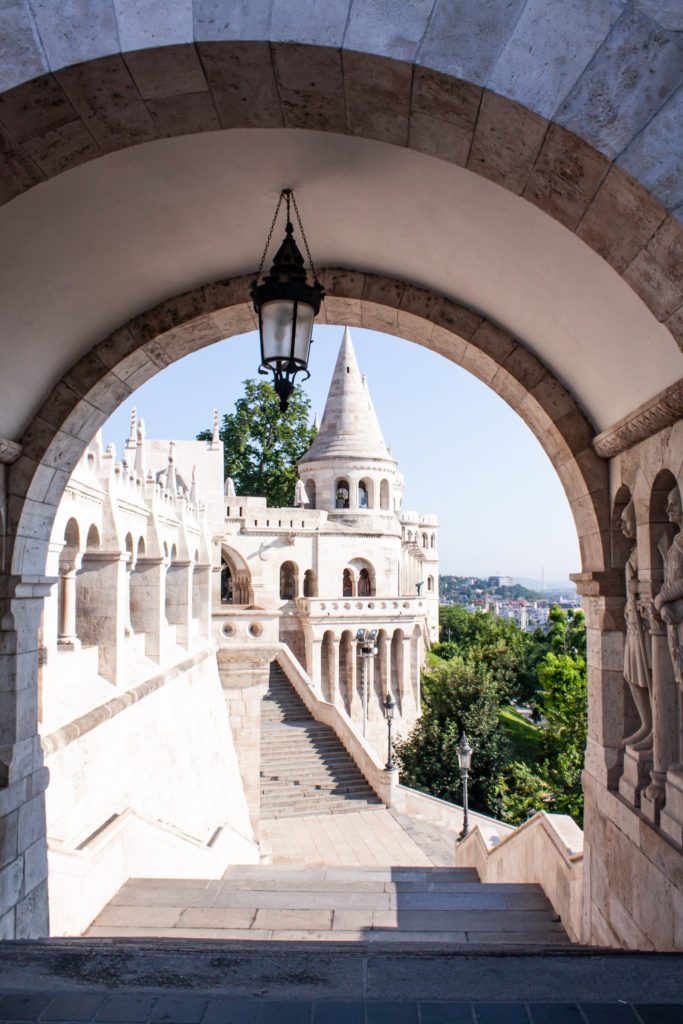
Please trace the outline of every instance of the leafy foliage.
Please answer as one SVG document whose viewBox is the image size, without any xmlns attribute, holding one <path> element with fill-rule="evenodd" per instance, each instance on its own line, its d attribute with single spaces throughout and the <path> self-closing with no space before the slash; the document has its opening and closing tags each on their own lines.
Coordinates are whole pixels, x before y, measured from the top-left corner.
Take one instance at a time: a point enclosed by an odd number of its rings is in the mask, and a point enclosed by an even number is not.
<svg viewBox="0 0 683 1024">
<path fill-rule="evenodd" d="M 537 687 L 537 666 L 547 650 L 547 644 L 542 630 L 531 634 L 522 631 L 515 622 L 484 612 L 470 612 L 458 605 L 440 608 L 440 638 L 442 642 L 434 647 L 435 652 L 445 660 L 458 654 L 482 662 L 490 670 L 508 701 L 525 702 L 531 700 Z"/>
<path fill-rule="evenodd" d="M 456 748 L 463 728 L 474 749 L 470 790 L 473 808 L 518 824 L 538 809 L 570 814 L 580 824 L 583 808 L 581 781 L 587 726 L 586 640 L 583 612 L 552 607 L 547 630 L 526 635 L 515 623 L 486 613 L 471 613 L 456 605 L 441 609 L 441 643 L 434 645 L 428 659 L 428 670 L 423 677 L 423 715 L 408 738 L 396 745 L 400 768 L 407 785 L 459 803 L 462 795 Z M 522 696 L 532 704 L 540 724 L 534 726 L 510 707 L 509 700 Z"/>
<path fill-rule="evenodd" d="M 470 797 L 473 807 L 487 813 L 500 808 L 494 782 L 505 761 L 505 739 L 497 717 L 501 699 L 500 688 L 484 664 L 456 656 L 423 676 L 423 713 L 407 740 L 396 742 L 396 754 L 403 781 L 410 786 L 446 800 L 461 802 L 462 786 L 457 756 L 457 748 L 461 734 L 464 730 L 476 753 L 476 767 L 471 774 Z"/>
<path fill-rule="evenodd" d="M 297 473 L 296 463 L 310 446 L 315 436 L 315 429 L 309 425 L 311 408 L 309 397 L 299 388 L 295 388 L 290 398 L 287 412 L 281 413 L 278 398 L 271 384 L 265 381 L 245 380 L 244 395 L 237 400 L 234 412 L 223 416 L 220 437 L 224 445 L 224 468 L 226 477 L 232 477 L 238 494 L 248 496 L 265 496 L 270 506 L 293 506 Z M 205 430 L 196 436 L 199 440 L 211 438 L 211 430 Z"/>
</svg>

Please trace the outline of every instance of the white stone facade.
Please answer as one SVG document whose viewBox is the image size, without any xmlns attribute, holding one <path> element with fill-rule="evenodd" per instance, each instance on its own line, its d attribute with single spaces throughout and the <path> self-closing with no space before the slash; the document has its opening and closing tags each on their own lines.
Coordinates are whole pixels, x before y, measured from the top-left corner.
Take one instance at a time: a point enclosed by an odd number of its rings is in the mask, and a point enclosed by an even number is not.
<svg viewBox="0 0 683 1024">
<path fill-rule="evenodd" d="M 324 697 L 346 712 L 361 731 L 363 727 L 363 668 L 356 641 L 357 629 L 377 630 L 376 654 L 369 659 L 367 682 L 369 693 L 366 735 L 378 754 L 384 751 L 386 731 L 381 703 L 390 690 L 397 704 L 397 732 L 404 735 L 413 725 L 420 709 L 419 679 L 426 646 L 438 638 L 438 529 L 436 516 L 402 510 L 403 478 L 382 437 L 365 378 L 360 374 L 349 330 L 345 330 L 318 436 L 298 464 L 305 495 L 301 505 L 291 508 L 267 508 L 264 498 L 225 497 L 225 519 L 219 553 L 224 567 L 222 596 L 215 583 L 214 610 L 220 610 L 225 645 L 245 641 L 241 611 L 233 618 L 231 611 L 250 605 L 279 611 L 279 639 L 287 643 Z"/>
</svg>

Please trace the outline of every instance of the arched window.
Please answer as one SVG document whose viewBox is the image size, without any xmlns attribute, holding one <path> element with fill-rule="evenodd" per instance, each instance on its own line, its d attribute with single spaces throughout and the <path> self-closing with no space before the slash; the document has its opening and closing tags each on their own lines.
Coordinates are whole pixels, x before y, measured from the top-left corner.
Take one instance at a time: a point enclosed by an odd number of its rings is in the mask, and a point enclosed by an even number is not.
<svg viewBox="0 0 683 1024">
<path fill-rule="evenodd" d="M 434 589 L 434 577 L 430 575 L 430 576 L 427 577 L 427 590 L 429 591 L 433 591 Z"/>
<path fill-rule="evenodd" d="M 223 560 L 221 572 L 221 603 L 232 604 L 234 599 L 234 591 L 233 576 L 229 565 Z"/>
<path fill-rule="evenodd" d="M 428 549 L 428 538 L 426 533 L 422 533 L 422 547 L 426 549 L 427 547 Z"/>
<path fill-rule="evenodd" d="M 367 509 L 369 506 L 369 494 L 367 485 L 365 481 L 360 481 L 358 485 L 358 507 L 362 509 Z"/>
<path fill-rule="evenodd" d="M 314 509 L 316 508 L 316 487 L 315 482 L 310 478 L 305 484 L 305 488 L 308 500 L 309 508 Z"/>
<path fill-rule="evenodd" d="M 350 506 L 350 494 L 348 481 L 342 479 L 337 481 L 335 491 L 335 507 L 339 509 L 348 509 Z"/>
<path fill-rule="evenodd" d="M 359 573 L 358 586 L 358 596 L 372 596 L 372 581 L 368 569 L 362 568 Z"/>
<path fill-rule="evenodd" d="M 387 511 L 390 507 L 390 493 L 388 480 L 382 479 L 380 487 L 380 508 Z"/>
<path fill-rule="evenodd" d="M 317 596 L 317 585 L 316 576 L 313 570 L 308 570 L 304 573 L 303 592 L 304 596 L 309 598 Z"/>
<path fill-rule="evenodd" d="M 343 573 L 343 597 L 349 597 L 353 596 L 353 576 L 350 569 L 345 569 Z"/>
<path fill-rule="evenodd" d="M 92 524 L 88 531 L 86 542 L 86 551 L 98 551 L 100 548 L 100 541 L 99 532 L 95 524 Z"/>
<path fill-rule="evenodd" d="M 283 600 L 294 600 L 296 597 L 296 567 L 293 562 L 289 561 L 283 563 L 280 569 L 280 598 Z"/>
<path fill-rule="evenodd" d="M 432 549 L 434 549 L 436 545 L 436 541 L 435 534 L 431 534 L 431 540 L 430 545 Z"/>
</svg>

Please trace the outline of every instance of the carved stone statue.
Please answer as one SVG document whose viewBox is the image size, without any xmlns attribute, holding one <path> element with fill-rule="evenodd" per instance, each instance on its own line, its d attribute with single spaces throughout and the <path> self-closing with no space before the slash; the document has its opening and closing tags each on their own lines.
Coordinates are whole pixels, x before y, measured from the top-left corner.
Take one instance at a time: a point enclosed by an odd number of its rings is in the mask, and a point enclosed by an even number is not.
<svg viewBox="0 0 683 1024">
<path fill-rule="evenodd" d="M 307 494 L 304 483 L 300 479 L 296 481 L 295 494 L 295 507 L 303 507 L 309 504 L 308 494 Z"/>
<path fill-rule="evenodd" d="M 666 510 L 669 521 L 678 526 L 678 531 L 664 553 L 664 583 L 656 597 L 654 604 L 662 619 L 666 623 L 668 639 L 675 677 L 679 687 L 683 688 L 683 595 L 683 507 L 677 486 L 668 494 Z"/>
<path fill-rule="evenodd" d="M 236 496 L 236 493 L 233 480 L 231 477 L 227 477 L 225 481 L 224 488 L 224 496 L 227 497 L 232 498 Z"/>
<path fill-rule="evenodd" d="M 649 750 L 652 746 L 652 676 L 650 662 L 648 637 L 638 604 L 638 556 L 637 552 L 635 508 L 630 500 L 620 516 L 623 535 L 634 543 L 625 567 L 626 601 L 625 610 L 626 632 L 624 651 L 624 677 L 630 689 L 641 723 L 637 731 L 623 741 L 635 750 Z"/>
</svg>

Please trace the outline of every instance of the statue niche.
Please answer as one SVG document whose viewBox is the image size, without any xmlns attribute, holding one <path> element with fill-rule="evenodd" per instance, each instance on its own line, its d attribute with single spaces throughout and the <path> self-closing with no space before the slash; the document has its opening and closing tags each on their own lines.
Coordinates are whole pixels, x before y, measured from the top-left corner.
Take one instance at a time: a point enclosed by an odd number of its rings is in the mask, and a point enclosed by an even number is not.
<svg viewBox="0 0 683 1024">
<path fill-rule="evenodd" d="M 678 531 L 670 542 L 665 535 L 660 542 L 660 550 L 663 556 L 664 582 L 654 601 L 655 606 L 667 628 L 667 637 L 673 666 L 674 676 L 679 687 L 683 690 L 683 645 L 681 641 L 681 632 L 683 625 L 683 506 L 678 488 L 671 489 L 667 498 L 666 513 L 670 523 L 677 527 Z"/>
<path fill-rule="evenodd" d="M 624 648 L 624 677 L 629 687 L 641 723 L 637 731 L 623 741 L 623 745 L 639 751 L 651 750 L 653 744 L 652 687 L 651 657 L 649 649 L 649 638 L 638 602 L 638 555 L 636 539 L 636 521 L 634 504 L 630 500 L 621 514 L 622 532 L 625 538 L 634 542 L 625 567 L 626 605 L 625 610 L 626 634 Z"/>
</svg>

